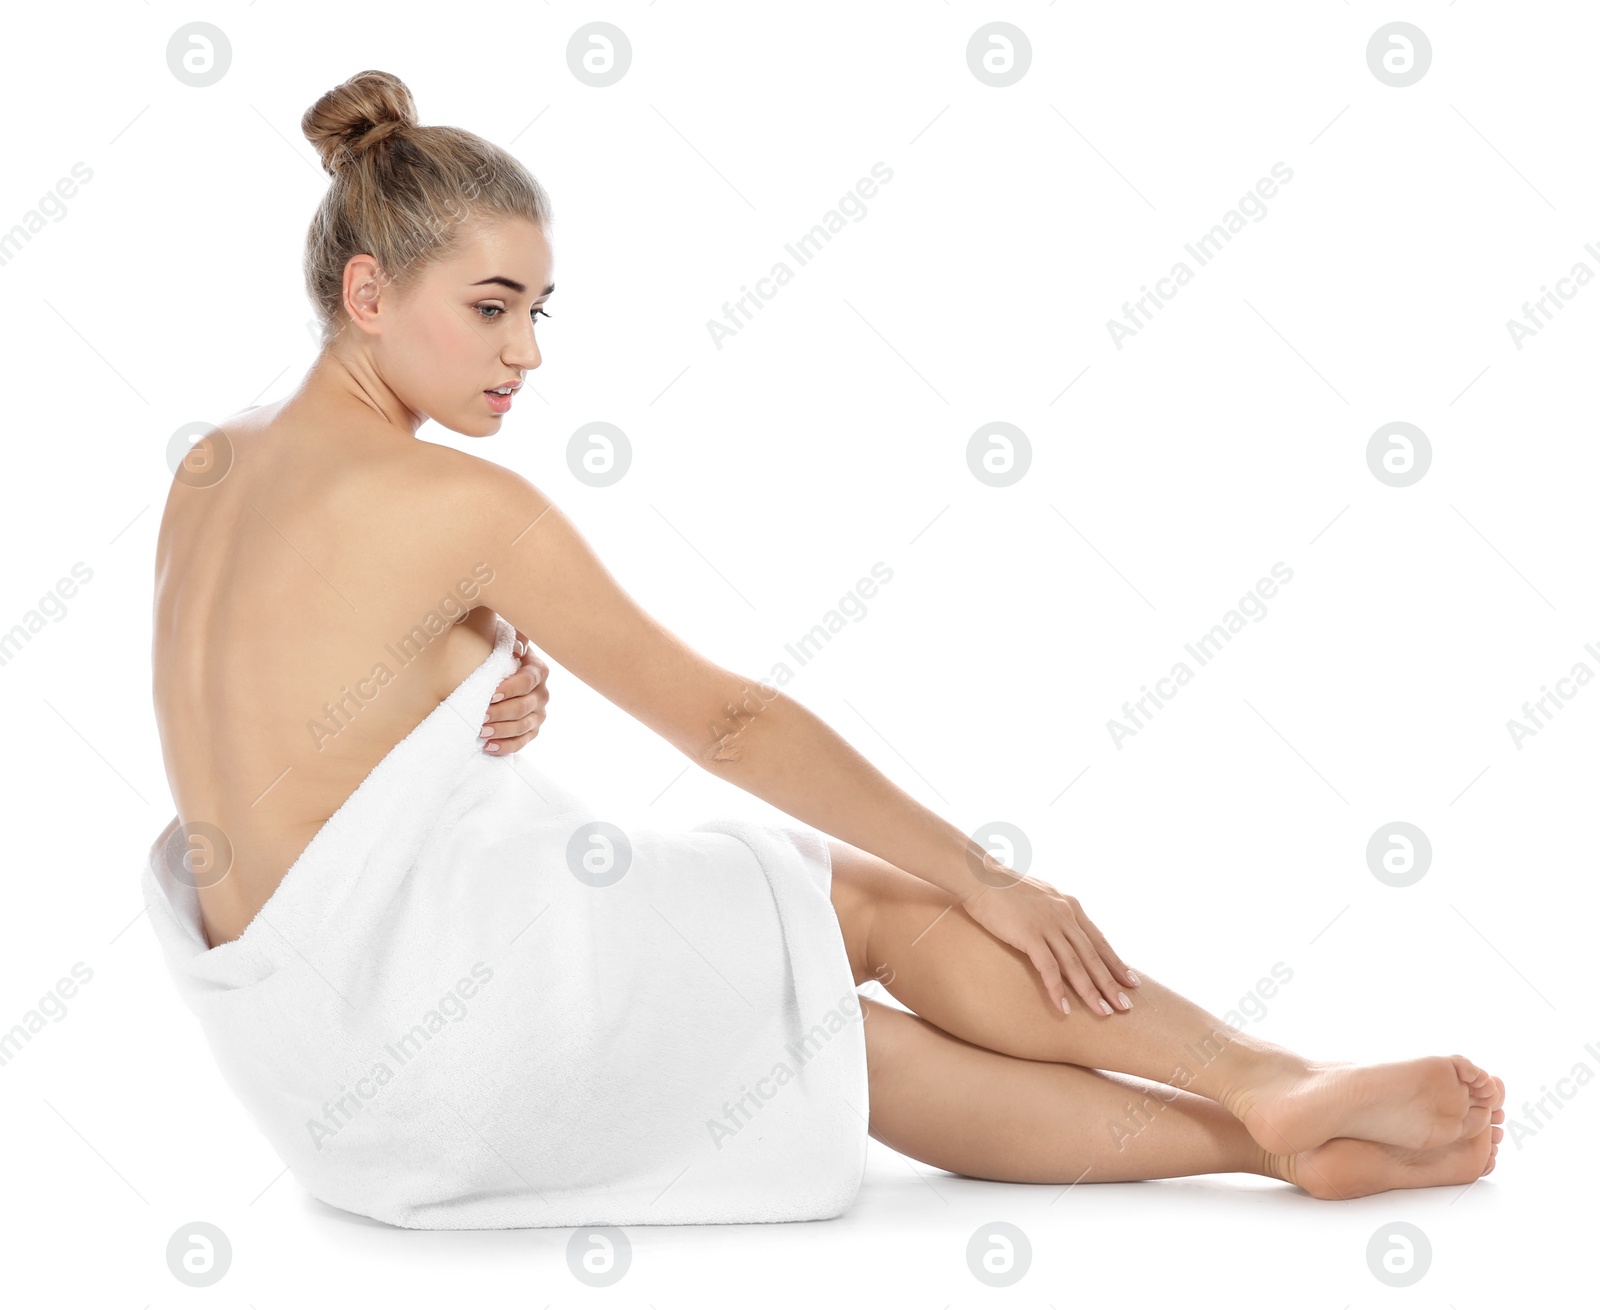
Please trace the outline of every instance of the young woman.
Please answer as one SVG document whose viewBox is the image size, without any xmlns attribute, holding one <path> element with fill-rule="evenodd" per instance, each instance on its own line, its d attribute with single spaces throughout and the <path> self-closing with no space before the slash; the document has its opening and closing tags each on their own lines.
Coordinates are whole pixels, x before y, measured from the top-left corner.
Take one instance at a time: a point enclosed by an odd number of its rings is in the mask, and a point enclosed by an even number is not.
<svg viewBox="0 0 1600 1310">
<path fill-rule="evenodd" d="M 972 1177 L 1035 1182 L 1113 1181 L 1241 1171 L 1282 1179 L 1320 1198 L 1348 1198 L 1387 1189 L 1469 1183 L 1493 1168 L 1505 1087 L 1460 1054 L 1368 1066 L 1309 1060 L 1223 1022 L 1120 957 L 1074 897 L 1007 869 L 893 784 L 802 704 L 709 662 L 633 603 L 566 517 L 536 486 L 495 463 L 416 438 L 424 418 L 469 437 L 493 437 L 540 355 L 535 326 L 554 290 L 548 197 L 515 158 L 464 130 L 418 125 L 410 92 L 392 75 L 368 70 L 322 96 L 302 120 L 333 181 L 307 237 L 306 284 L 326 328 L 322 353 L 292 396 L 236 416 L 197 445 L 172 485 L 159 535 L 154 639 L 155 701 L 172 793 L 186 825 L 205 819 L 229 835 L 227 876 L 195 882 L 207 949 L 236 943 L 340 804 L 492 654 L 503 622 L 709 770 L 831 836 L 828 894 L 854 983 L 878 979 L 914 1014 L 862 998 L 871 1135 L 915 1159 Z M 545 712 L 544 665 L 529 654 L 484 716 L 485 751 L 525 744 Z M 349 684 L 446 595 L 471 600 L 388 681 L 355 695 Z"/>
</svg>

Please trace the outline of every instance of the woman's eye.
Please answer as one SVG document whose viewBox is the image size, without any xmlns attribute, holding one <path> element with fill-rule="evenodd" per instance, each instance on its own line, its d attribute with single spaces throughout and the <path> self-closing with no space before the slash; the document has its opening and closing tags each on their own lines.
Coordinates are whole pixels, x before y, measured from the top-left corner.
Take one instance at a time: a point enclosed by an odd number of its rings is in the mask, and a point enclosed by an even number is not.
<svg viewBox="0 0 1600 1310">
<path fill-rule="evenodd" d="M 488 305 L 475 306 L 479 313 L 489 321 L 496 321 L 498 317 L 507 312 L 504 307 Z M 547 318 L 554 317 L 542 308 L 536 308 L 530 312 L 535 319 L 541 315 Z"/>
</svg>

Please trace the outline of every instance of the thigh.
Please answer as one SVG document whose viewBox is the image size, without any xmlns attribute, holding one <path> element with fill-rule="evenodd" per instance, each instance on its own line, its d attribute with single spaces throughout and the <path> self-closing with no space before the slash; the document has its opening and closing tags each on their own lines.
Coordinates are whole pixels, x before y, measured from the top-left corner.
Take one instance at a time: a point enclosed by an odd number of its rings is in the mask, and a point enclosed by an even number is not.
<svg viewBox="0 0 1600 1310">
<path fill-rule="evenodd" d="M 870 944 L 873 924 L 879 909 L 889 905 L 891 916 L 900 921 L 908 910 L 917 921 L 930 925 L 957 902 L 954 897 L 940 888 L 880 858 L 842 841 L 828 840 L 832 861 L 831 899 L 839 922 L 856 985 L 875 979 L 887 986 L 890 979 L 885 961 L 873 957 Z"/>
</svg>

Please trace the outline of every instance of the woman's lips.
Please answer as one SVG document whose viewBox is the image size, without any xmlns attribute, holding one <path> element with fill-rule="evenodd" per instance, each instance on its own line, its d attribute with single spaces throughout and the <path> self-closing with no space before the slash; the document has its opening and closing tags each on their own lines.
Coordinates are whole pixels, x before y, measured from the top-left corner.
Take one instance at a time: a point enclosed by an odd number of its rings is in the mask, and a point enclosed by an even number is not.
<svg viewBox="0 0 1600 1310">
<path fill-rule="evenodd" d="M 509 411 L 515 393 L 502 395 L 493 391 L 486 391 L 482 393 L 487 397 L 490 409 L 496 414 L 503 415 Z"/>
</svg>

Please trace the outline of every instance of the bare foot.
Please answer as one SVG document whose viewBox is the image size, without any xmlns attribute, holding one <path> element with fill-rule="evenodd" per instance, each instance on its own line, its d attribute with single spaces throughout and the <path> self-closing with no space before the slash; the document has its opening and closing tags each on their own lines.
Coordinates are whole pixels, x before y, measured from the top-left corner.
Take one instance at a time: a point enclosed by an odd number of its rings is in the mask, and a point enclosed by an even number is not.
<svg viewBox="0 0 1600 1310">
<path fill-rule="evenodd" d="M 1335 1138 L 1313 1149 L 1291 1156 L 1268 1156 L 1268 1172 L 1298 1186 L 1319 1199 L 1350 1199 L 1392 1189 L 1468 1184 L 1493 1171 L 1503 1129 L 1496 1125 L 1504 1119 L 1504 1110 L 1492 1111 L 1495 1123 L 1473 1136 L 1464 1136 L 1432 1150 L 1421 1151 L 1352 1138 Z"/>
<path fill-rule="evenodd" d="M 1504 1085 L 1459 1054 L 1379 1064 L 1312 1063 L 1306 1071 L 1291 1071 L 1239 1095 L 1228 1108 L 1242 1121 L 1257 1143 L 1270 1154 L 1290 1156 L 1308 1152 L 1335 1138 L 1353 1138 L 1425 1152 L 1483 1134 L 1504 1098 Z"/>
</svg>

